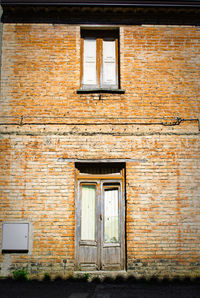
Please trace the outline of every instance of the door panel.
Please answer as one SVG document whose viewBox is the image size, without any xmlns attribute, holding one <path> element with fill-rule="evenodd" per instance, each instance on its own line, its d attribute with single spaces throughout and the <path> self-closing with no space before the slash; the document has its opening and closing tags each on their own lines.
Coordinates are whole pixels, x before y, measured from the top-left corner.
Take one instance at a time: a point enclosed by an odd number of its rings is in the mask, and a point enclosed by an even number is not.
<svg viewBox="0 0 200 298">
<path fill-rule="evenodd" d="M 76 209 L 76 266 L 78 270 L 120 270 L 124 269 L 124 201 L 121 181 L 98 180 L 93 182 L 87 181 L 78 181 L 78 187 Z"/>
<path fill-rule="evenodd" d="M 112 270 L 122 269 L 123 265 L 122 236 L 120 229 L 120 219 L 121 211 L 119 207 L 121 204 L 121 184 L 116 185 L 114 186 L 111 182 L 109 186 L 107 182 L 105 186 L 103 182 L 102 189 L 102 205 L 104 214 L 103 219 L 102 237 L 101 254 L 101 266 L 103 270 L 109 270 L 114 269 Z"/>
<path fill-rule="evenodd" d="M 80 243 L 79 252 L 79 265 L 78 270 L 98 270 L 99 268 L 98 264 L 97 263 L 98 254 L 97 250 L 97 246 L 89 246 L 81 244 Z"/>
<path fill-rule="evenodd" d="M 101 269 L 104 270 L 119 270 L 123 269 L 120 263 L 121 255 L 121 247 L 119 246 L 111 247 L 107 246 L 105 247 L 104 245 L 102 252 L 102 264 Z"/>
<path fill-rule="evenodd" d="M 98 237 L 98 233 L 96 221 L 96 218 L 98 206 L 98 202 L 97 183 L 93 182 L 80 182 L 78 186 L 78 190 L 76 212 L 76 235 L 77 233 L 76 240 L 76 250 L 77 266 L 77 270 L 98 270 L 99 266 L 98 256 L 99 254 L 98 250 L 99 250 L 97 242 Z"/>
</svg>

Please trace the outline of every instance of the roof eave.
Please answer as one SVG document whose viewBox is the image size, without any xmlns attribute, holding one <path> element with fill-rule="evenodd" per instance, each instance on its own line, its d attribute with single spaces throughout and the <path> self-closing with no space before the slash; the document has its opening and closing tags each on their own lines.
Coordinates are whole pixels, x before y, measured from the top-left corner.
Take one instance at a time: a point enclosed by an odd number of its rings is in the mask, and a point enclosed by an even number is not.
<svg viewBox="0 0 200 298">
<path fill-rule="evenodd" d="M 37 2 L 32 0 L 27 1 L 13 0 L 1 0 L 1 5 L 4 6 L 16 5 L 19 6 L 23 5 L 24 6 L 78 6 L 110 6 L 131 7 L 192 7 L 200 7 L 200 2 L 199 0 L 193 1 L 164 1 L 111 1 L 113 0 L 107 1 L 54 1 L 40 1 L 38 0 Z"/>
</svg>

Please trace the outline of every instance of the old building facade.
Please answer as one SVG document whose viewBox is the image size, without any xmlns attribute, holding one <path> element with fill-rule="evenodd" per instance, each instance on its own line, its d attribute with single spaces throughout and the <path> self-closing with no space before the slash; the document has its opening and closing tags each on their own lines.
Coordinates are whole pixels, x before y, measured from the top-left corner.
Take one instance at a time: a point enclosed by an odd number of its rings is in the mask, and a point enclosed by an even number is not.
<svg viewBox="0 0 200 298">
<path fill-rule="evenodd" d="M 78 6 L 75 1 L 62 1 L 56 5 L 22 5 L 3 0 L 2 31 L 0 137 L 1 163 L 0 188 L 1 192 L 0 211 L 0 259 L 1 275 L 9 275 L 17 268 L 26 268 L 30 275 L 46 273 L 64 275 L 77 271 L 123 271 L 138 276 L 200 276 L 200 250 L 200 156 L 199 125 L 200 101 L 200 56 L 199 1 L 178 1 L 178 7 L 168 0 L 162 7 L 157 0 L 143 6 L 136 1 L 107 1 L 110 5 L 105 5 L 104 1 L 81 1 Z"/>
</svg>

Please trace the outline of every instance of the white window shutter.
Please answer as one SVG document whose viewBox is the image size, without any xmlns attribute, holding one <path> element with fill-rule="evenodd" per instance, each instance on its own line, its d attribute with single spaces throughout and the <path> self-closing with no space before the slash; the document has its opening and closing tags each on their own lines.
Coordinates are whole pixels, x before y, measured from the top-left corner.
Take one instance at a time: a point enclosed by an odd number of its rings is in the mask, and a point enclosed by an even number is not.
<svg viewBox="0 0 200 298">
<path fill-rule="evenodd" d="M 84 54 L 83 73 L 83 84 L 88 85 L 96 85 L 96 39 L 84 39 Z"/>
<path fill-rule="evenodd" d="M 117 84 L 116 79 L 116 49 L 115 40 L 111 41 L 103 40 L 103 85 L 115 85 Z"/>
</svg>

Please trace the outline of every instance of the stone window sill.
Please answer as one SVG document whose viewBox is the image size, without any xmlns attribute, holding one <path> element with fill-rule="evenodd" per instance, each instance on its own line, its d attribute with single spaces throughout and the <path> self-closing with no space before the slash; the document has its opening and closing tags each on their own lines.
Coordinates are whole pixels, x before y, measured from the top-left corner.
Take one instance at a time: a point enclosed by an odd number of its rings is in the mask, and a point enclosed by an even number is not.
<svg viewBox="0 0 200 298">
<path fill-rule="evenodd" d="M 92 93 L 101 94 L 105 93 L 110 94 L 124 94 L 125 92 L 125 90 L 121 89 L 116 89 L 96 88 L 90 89 L 84 88 L 86 89 L 79 89 L 76 91 L 78 95 L 79 94 L 94 94 Z"/>
</svg>

